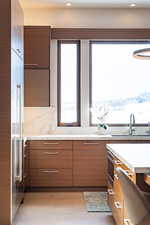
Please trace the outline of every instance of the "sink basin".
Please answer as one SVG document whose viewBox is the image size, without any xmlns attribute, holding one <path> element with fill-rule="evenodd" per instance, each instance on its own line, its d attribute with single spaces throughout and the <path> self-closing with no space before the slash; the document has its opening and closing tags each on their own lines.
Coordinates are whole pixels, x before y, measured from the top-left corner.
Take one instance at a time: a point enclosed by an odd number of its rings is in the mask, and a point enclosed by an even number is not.
<svg viewBox="0 0 150 225">
<path fill-rule="evenodd" d="M 125 136 L 132 137 L 145 136 L 150 136 L 150 134 L 135 134 L 131 135 L 127 134 L 115 134 L 111 136 Z"/>
</svg>

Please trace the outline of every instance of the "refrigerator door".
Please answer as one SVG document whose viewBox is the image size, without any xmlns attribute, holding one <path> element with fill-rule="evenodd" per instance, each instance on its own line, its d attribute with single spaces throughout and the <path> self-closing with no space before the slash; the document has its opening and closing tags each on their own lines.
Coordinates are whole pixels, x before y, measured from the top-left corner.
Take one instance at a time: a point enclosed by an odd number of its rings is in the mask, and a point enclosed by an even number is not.
<svg viewBox="0 0 150 225">
<path fill-rule="evenodd" d="M 23 90 L 22 85 L 22 66 L 23 62 L 22 61 L 14 51 L 12 54 L 12 62 L 14 62 L 12 68 L 12 74 L 13 72 L 12 81 L 12 94 L 13 92 L 12 101 L 12 117 L 13 121 L 12 130 L 12 220 L 13 220 L 20 205 L 23 200 L 24 195 L 23 174 L 23 146 L 22 125 L 22 121 L 23 121 L 22 117 L 23 117 L 22 113 L 23 107 L 22 94 Z"/>
</svg>

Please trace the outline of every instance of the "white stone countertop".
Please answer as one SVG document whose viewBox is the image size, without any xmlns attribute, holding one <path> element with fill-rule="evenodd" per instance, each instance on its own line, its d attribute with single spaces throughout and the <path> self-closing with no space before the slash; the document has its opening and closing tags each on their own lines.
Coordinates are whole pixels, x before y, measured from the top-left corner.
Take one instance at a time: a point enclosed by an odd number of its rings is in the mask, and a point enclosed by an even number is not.
<svg viewBox="0 0 150 225">
<path fill-rule="evenodd" d="M 150 135 L 135 135 L 131 136 L 127 135 L 107 135 L 89 134 L 69 134 L 71 135 L 67 134 L 59 134 L 54 135 L 54 134 L 52 135 L 45 135 L 29 136 L 25 136 L 26 140 L 150 140 Z"/>
<path fill-rule="evenodd" d="M 107 144 L 107 148 L 121 161 L 129 168 L 134 172 L 137 173 L 150 173 L 150 144 Z"/>
</svg>

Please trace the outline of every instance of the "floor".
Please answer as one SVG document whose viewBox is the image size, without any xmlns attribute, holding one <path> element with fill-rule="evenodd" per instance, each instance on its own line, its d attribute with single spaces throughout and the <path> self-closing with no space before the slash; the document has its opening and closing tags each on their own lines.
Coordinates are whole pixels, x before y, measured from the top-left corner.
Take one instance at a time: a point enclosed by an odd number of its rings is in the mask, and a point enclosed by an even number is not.
<svg viewBox="0 0 150 225">
<path fill-rule="evenodd" d="M 54 193 L 28 193 L 26 194 L 24 203 L 21 207 L 18 214 L 17 220 L 15 225 L 115 225 L 113 221 L 112 217 L 110 213 L 88 213 L 86 210 L 82 192 L 56 192 Z"/>
</svg>

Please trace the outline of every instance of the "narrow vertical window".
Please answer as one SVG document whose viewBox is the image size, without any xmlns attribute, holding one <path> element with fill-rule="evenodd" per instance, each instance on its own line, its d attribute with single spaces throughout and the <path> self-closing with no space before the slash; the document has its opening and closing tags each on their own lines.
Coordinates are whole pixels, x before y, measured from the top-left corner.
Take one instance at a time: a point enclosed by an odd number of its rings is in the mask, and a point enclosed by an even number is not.
<svg viewBox="0 0 150 225">
<path fill-rule="evenodd" d="M 80 126 L 80 42 L 78 41 L 58 41 L 58 126 Z"/>
</svg>

